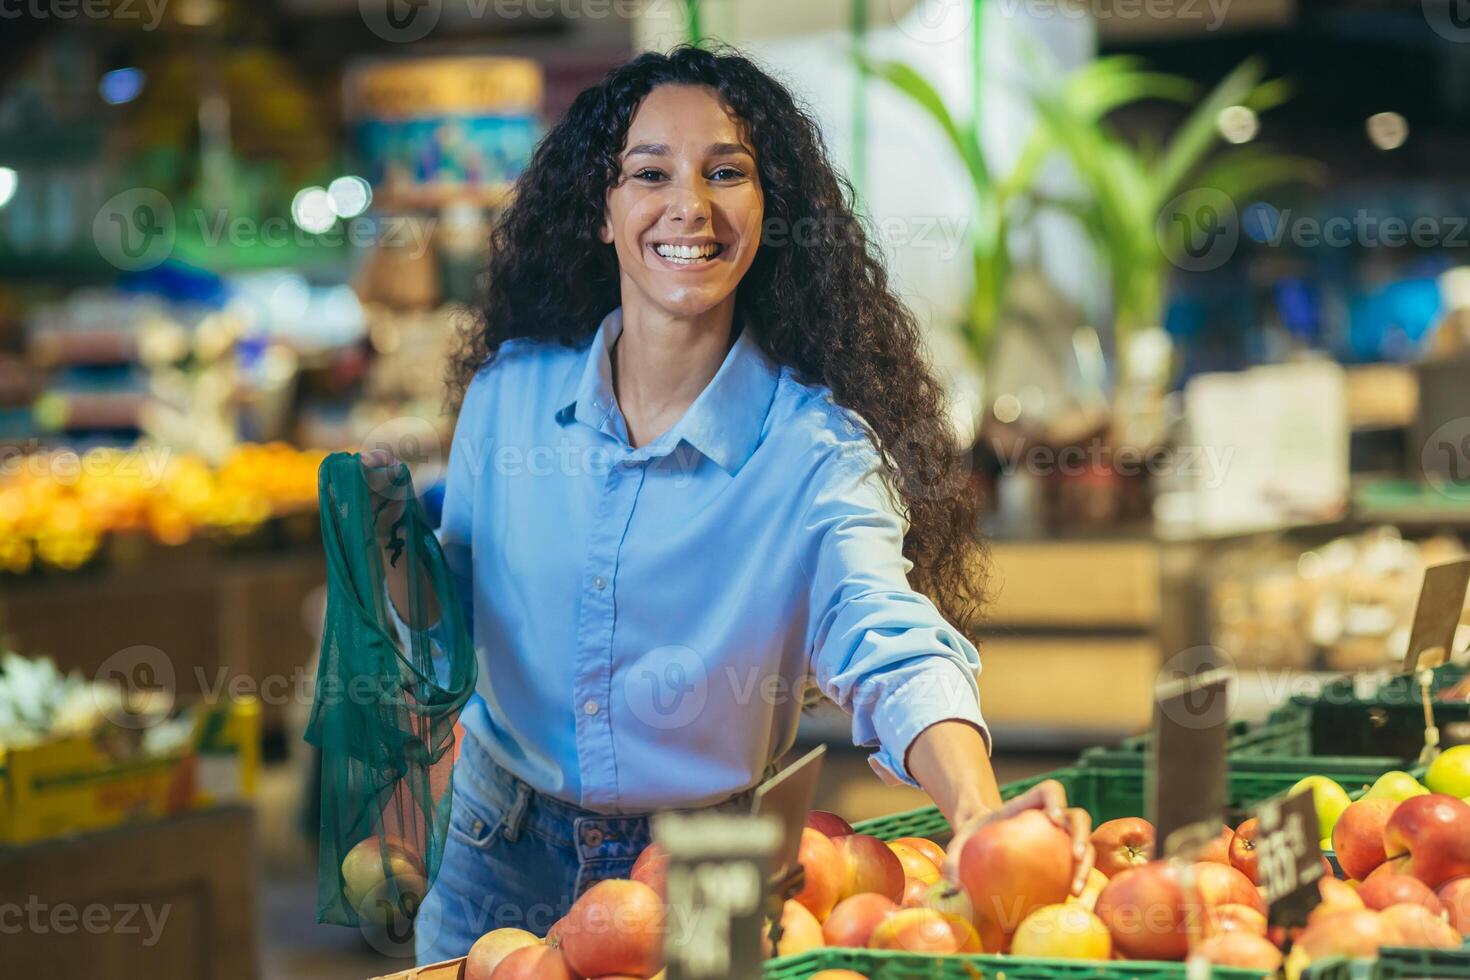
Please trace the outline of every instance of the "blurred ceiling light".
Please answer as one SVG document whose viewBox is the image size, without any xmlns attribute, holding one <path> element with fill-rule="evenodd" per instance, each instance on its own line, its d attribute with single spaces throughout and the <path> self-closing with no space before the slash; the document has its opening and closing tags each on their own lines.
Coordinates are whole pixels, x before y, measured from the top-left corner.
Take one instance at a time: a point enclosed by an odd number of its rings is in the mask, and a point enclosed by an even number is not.
<svg viewBox="0 0 1470 980">
<path fill-rule="evenodd" d="M 140 95 L 145 81 L 145 75 L 142 70 L 135 68 L 121 68 L 104 73 L 99 80 L 99 93 L 103 101 L 111 105 L 121 105 L 132 101 Z"/>
<path fill-rule="evenodd" d="M 298 192 L 292 202 L 291 213 L 293 221 L 304 231 L 314 234 L 321 234 L 331 229 L 337 219 L 328 193 L 323 187 L 314 186 L 305 188 Z"/>
<path fill-rule="evenodd" d="M 1216 121 L 1217 127 L 1224 139 L 1233 144 L 1244 144 L 1255 138 L 1259 131 L 1259 121 L 1256 113 L 1251 109 L 1242 105 L 1230 105 L 1219 111 Z"/>
<path fill-rule="evenodd" d="M 997 420 L 1007 424 L 1015 422 L 1020 416 L 1022 407 L 1020 399 L 1015 394 L 1003 394 L 996 399 L 992 409 Z"/>
<path fill-rule="evenodd" d="M 327 189 L 331 209 L 339 218 L 350 219 L 358 216 L 366 211 L 372 200 L 371 188 L 364 178 L 353 176 L 342 176 L 332 181 Z"/>
<path fill-rule="evenodd" d="M 1406 142 L 1409 132 L 1408 123 L 1404 116 L 1396 112 L 1380 112 L 1369 117 L 1366 122 L 1367 134 L 1375 146 L 1382 150 L 1391 150 L 1399 148 Z"/>
<path fill-rule="evenodd" d="M 175 18 L 180 24 L 191 27 L 207 27 L 213 24 L 218 20 L 220 13 L 220 5 L 218 0 L 183 0 L 176 8 Z"/>
<path fill-rule="evenodd" d="M 14 196 L 18 185 L 18 175 L 16 171 L 7 167 L 0 166 L 0 208 L 5 207 Z"/>
</svg>

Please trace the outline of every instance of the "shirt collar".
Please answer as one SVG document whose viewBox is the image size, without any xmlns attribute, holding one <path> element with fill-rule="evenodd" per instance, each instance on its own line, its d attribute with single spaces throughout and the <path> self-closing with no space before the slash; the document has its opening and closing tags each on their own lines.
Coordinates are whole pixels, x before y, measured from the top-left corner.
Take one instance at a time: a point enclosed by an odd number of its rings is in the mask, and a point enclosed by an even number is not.
<svg viewBox="0 0 1470 980">
<path fill-rule="evenodd" d="M 679 421 L 661 437 L 635 453 L 652 457 L 672 451 L 683 440 L 732 475 L 747 461 L 759 443 L 780 371 L 759 347 L 749 329 L 742 329 L 717 372 Z M 615 417 L 622 429 L 612 385 L 610 349 L 622 330 L 622 313 L 619 307 L 607 315 L 599 325 L 572 393 L 560 399 L 556 418 L 562 425 L 574 420 L 606 432 L 605 423 Z"/>
</svg>

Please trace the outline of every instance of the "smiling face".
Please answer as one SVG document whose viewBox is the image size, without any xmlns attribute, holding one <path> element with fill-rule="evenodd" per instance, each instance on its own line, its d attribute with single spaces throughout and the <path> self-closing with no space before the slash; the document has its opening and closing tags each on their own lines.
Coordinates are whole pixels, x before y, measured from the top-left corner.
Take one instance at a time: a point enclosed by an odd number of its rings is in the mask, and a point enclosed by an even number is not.
<svg viewBox="0 0 1470 980">
<path fill-rule="evenodd" d="M 622 168 L 617 184 L 608 191 L 602 241 L 614 245 L 619 263 L 624 307 L 644 303 L 671 317 L 696 318 L 727 303 L 733 308 L 736 287 L 753 262 L 759 243 L 764 202 L 752 149 L 742 127 L 710 88 L 667 84 L 651 90 L 632 118 L 621 157 Z"/>
</svg>

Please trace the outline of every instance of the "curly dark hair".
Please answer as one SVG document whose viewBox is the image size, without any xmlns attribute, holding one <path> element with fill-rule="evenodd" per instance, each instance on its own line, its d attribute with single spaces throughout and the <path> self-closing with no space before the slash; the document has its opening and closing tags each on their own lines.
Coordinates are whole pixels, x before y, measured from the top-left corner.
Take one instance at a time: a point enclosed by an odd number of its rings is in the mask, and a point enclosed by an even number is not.
<svg viewBox="0 0 1470 980">
<path fill-rule="evenodd" d="M 589 339 L 605 315 L 620 304 L 619 272 L 614 247 L 599 240 L 607 193 L 621 177 L 620 157 L 632 117 L 649 91 L 666 84 L 705 86 L 715 91 L 743 126 L 753 149 L 765 203 L 764 235 L 750 269 L 736 289 L 737 319 L 774 361 L 790 367 L 804 383 L 824 385 L 867 425 L 909 525 L 903 552 L 913 563 L 909 584 L 929 597 L 954 626 L 971 632 L 983 593 L 984 555 L 978 528 L 980 498 L 968 480 L 968 457 L 954 455 L 943 387 L 927 364 L 917 321 L 890 287 L 888 276 L 853 210 L 851 184 L 830 165 L 817 124 L 784 86 L 736 51 L 682 46 L 666 54 L 646 52 L 578 95 L 565 116 L 541 141 L 492 233 L 485 306 L 466 332 L 449 372 L 450 396 L 456 399 L 507 339 L 536 337 L 578 347 Z"/>
</svg>

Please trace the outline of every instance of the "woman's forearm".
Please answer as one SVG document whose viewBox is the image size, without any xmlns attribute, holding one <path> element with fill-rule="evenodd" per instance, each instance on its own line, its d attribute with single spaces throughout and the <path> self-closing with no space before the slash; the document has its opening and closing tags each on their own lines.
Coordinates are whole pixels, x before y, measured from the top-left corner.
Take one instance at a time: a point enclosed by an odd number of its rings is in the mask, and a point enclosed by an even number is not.
<svg viewBox="0 0 1470 980">
<path fill-rule="evenodd" d="M 1002 805 L 999 788 L 989 757 L 984 737 L 974 725 L 961 720 L 949 720 L 936 723 L 923 730 L 910 746 L 906 763 L 908 771 L 933 800 L 952 827 L 962 826 L 979 816 L 997 809 Z"/>
</svg>

